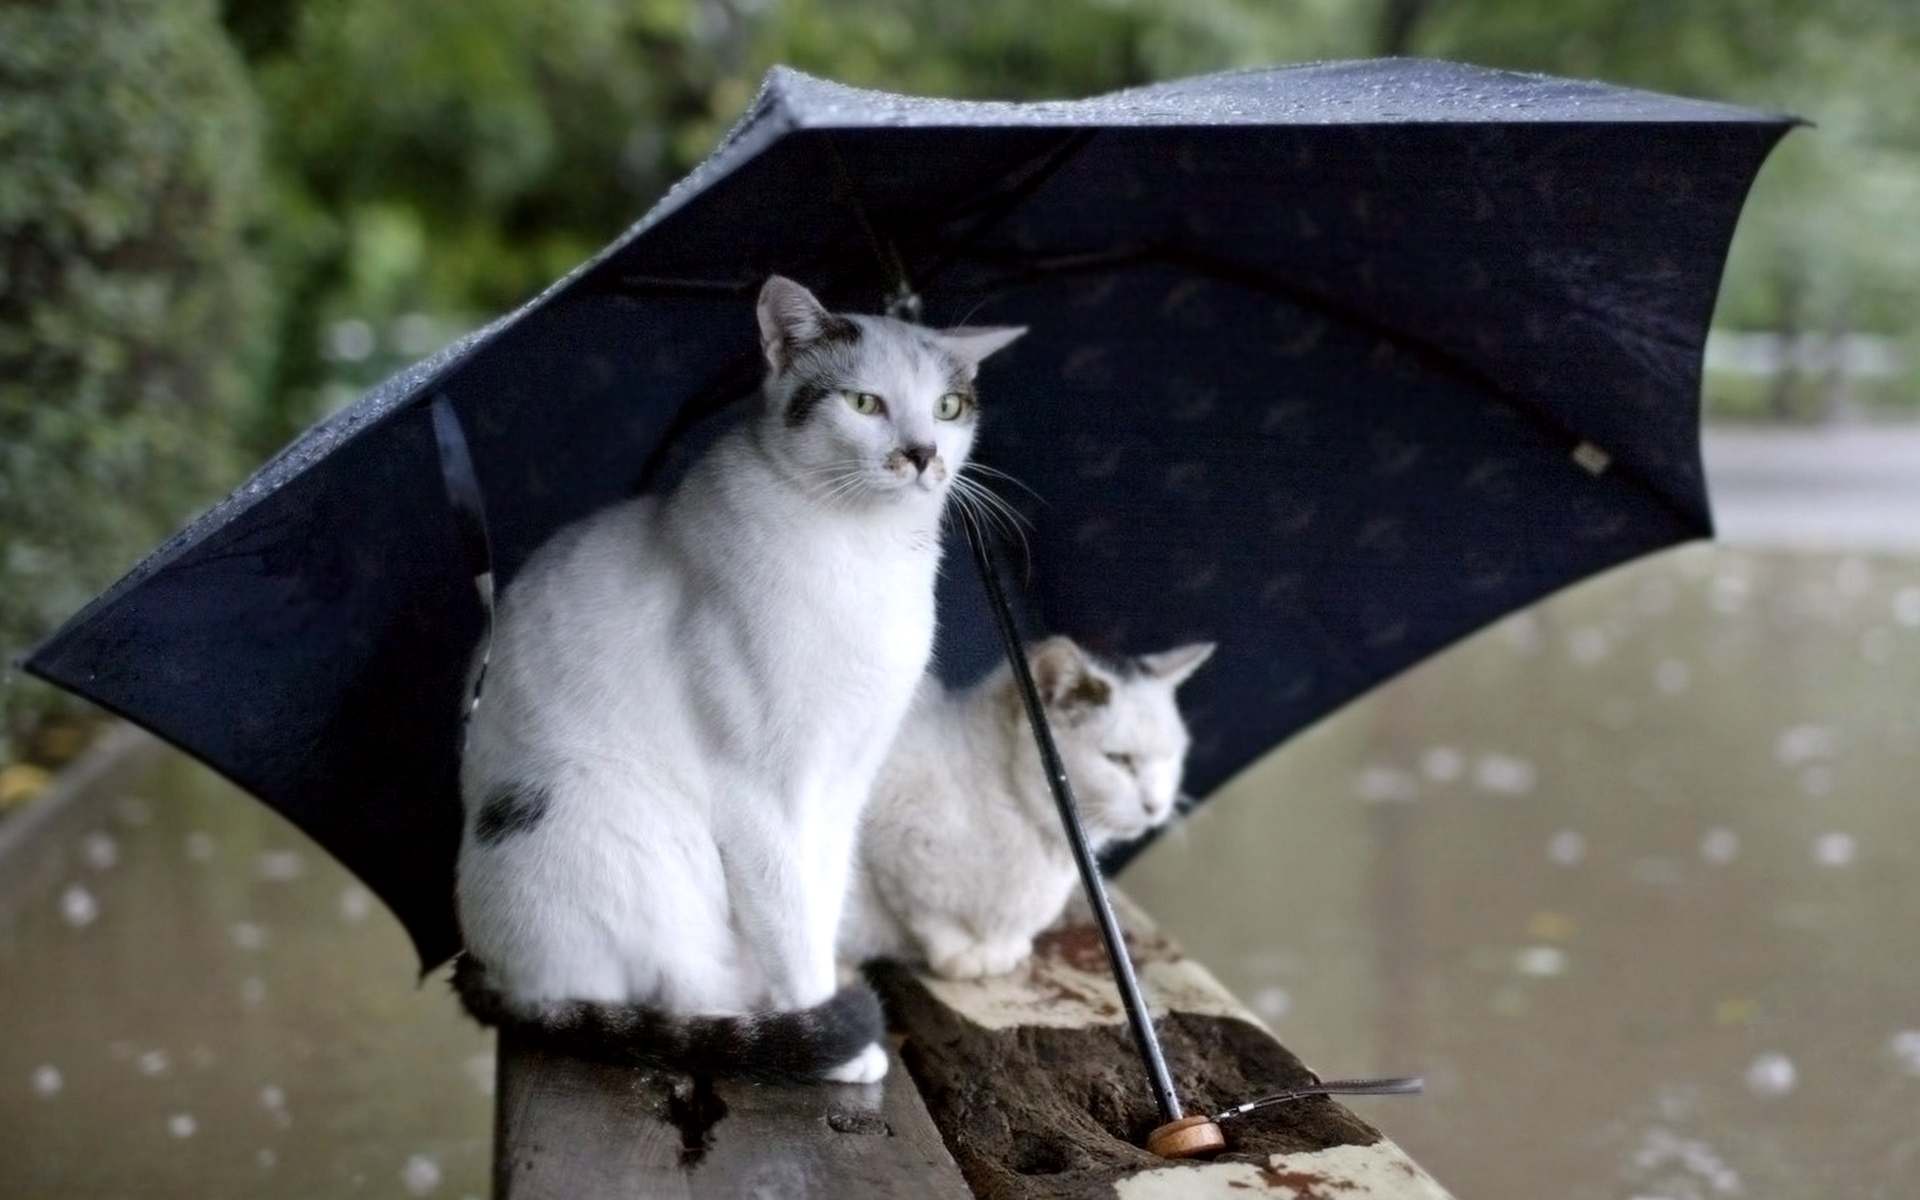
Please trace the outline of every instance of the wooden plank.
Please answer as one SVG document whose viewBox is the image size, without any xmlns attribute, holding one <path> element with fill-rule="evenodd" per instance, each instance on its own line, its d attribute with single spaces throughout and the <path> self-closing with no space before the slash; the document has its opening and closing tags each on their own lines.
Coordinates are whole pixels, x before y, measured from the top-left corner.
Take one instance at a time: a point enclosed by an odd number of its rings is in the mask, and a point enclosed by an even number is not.
<svg viewBox="0 0 1920 1200">
<path fill-rule="evenodd" d="M 970 1193 L 897 1056 L 885 1081 L 871 1085 L 782 1086 L 699 1080 L 680 1073 L 611 1067 L 547 1052 L 501 1038 L 496 1124 L 494 1194 L 497 1200 L 596 1200 L 600 1198 L 716 1200 L 722 1197 L 821 1198 L 825 1200 L 964 1200 Z"/>
<path fill-rule="evenodd" d="M 877 964 L 870 972 L 905 1040 L 902 1055 L 966 1180 L 981 1200 L 1151 1200 L 1207 1197 L 1366 1200 L 1443 1200 L 1448 1194 L 1389 1140 L 1334 1100 L 1322 1096 L 1270 1107 L 1223 1124 L 1229 1148 L 1210 1162 L 1168 1162 L 1139 1149 L 1159 1120 L 1093 925 L 1082 910 L 1039 939 L 1030 964 L 1004 977 L 963 983 L 941 980 L 894 965 Z M 1144 914 L 1116 894 L 1116 904 L 1181 1097 L 1190 1112 L 1209 1113 L 1311 1081 L 1312 1074 L 1206 971 L 1155 930 Z"/>
</svg>

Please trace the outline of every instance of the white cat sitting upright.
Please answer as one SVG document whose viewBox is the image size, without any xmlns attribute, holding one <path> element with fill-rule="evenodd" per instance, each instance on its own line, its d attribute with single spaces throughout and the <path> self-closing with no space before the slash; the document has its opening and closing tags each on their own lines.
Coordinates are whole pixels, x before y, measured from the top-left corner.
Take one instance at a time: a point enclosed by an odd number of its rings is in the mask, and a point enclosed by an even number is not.
<svg viewBox="0 0 1920 1200">
<path fill-rule="evenodd" d="M 884 317 L 828 313 L 800 284 L 769 278 L 756 306 L 768 370 L 758 410 L 719 439 L 671 494 L 622 502 L 565 528 L 537 551 L 501 596 L 483 700 L 472 718 L 461 772 L 466 821 L 459 860 L 458 909 L 467 947 L 454 981 L 471 1013 L 547 1045 L 594 1058 L 766 1077 L 872 1081 L 886 1071 L 877 1001 L 862 985 L 836 990 L 835 941 L 860 811 L 931 653 L 943 507 L 975 438 L 977 364 L 1024 332 L 1017 328 L 934 330 Z"/>
<path fill-rule="evenodd" d="M 925 961 L 942 977 L 968 978 L 1009 972 L 1031 953 L 1033 937 L 1060 915 L 1078 876 L 1010 668 L 1005 664 L 970 688 L 951 693 L 931 676 L 923 681 L 863 817 L 852 888 L 842 923 L 841 953 L 854 962 L 878 956 Z M 1174 692 L 1213 653 L 1210 642 L 1108 663 L 1094 657 L 1066 637 L 1053 637 L 1030 649 L 1029 662 L 1093 849 L 1138 836 L 1172 816 L 1190 740 Z"/>
</svg>

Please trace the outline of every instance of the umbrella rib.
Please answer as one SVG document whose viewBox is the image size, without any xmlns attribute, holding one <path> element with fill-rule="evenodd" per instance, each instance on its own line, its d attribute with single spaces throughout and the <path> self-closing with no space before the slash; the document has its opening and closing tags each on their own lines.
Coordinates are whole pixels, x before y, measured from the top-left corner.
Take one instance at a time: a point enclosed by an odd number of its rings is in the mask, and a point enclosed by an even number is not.
<svg viewBox="0 0 1920 1200">
<path fill-rule="evenodd" d="M 956 244 L 938 249 L 938 255 L 925 270 L 923 279 L 929 282 L 938 278 L 982 239 L 1035 194 L 1081 153 L 1097 130 L 1076 130 L 1043 154 L 1030 161 L 1029 172 L 991 202 L 985 213 Z M 976 201 L 970 201 L 951 210 L 941 223 L 951 223 L 966 215 L 969 205 Z M 978 203 L 989 203 L 988 198 L 983 198 Z"/>
<path fill-rule="evenodd" d="M 1430 367 L 1480 390 L 1530 420 L 1537 428 L 1560 444 L 1570 456 L 1589 440 L 1448 351 L 1388 325 L 1346 305 L 1258 271 L 1177 246 L 1149 243 L 1039 258 L 956 248 L 954 257 L 972 256 L 1010 272 L 1008 283 L 1056 275 L 1096 271 L 1135 264 L 1165 262 L 1245 288 L 1286 299 L 1305 308 L 1334 316 L 1404 349 Z M 1625 476 L 1664 507 L 1683 527 L 1700 528 L 1699 515 L 1632 465 L 1615 459 L 1608 465 L 1609 473 Z"/>
</svg>

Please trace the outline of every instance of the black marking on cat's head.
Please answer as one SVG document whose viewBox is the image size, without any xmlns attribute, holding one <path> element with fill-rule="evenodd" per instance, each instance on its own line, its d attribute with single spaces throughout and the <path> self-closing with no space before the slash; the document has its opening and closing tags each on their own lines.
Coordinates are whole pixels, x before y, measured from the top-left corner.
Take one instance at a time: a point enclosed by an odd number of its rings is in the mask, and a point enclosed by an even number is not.
<svg viewBox="0 0 1920 1200">
<path fill-rule="evenodd" d="M 551 793 L 545 788 L 534 784 L 500 784 L 486 797 L 475 820 L 474 833 L 476 840 L 483 846 L 495 846 L 514 835 L 529 832 L 542 821 L 551 806 Z"/>
<path fill-rule="evenodd" d="M 1065 711 L 1103 706 L 1111 701 L 1112 685 L 1095 664 L 1077 644 L 1065 637 L 1051 637 L 1034 647 L 1029 661 L 1036 685 L 1047 707 Z"/>
<path fill-rule="evenodd" d="M 857 345 L 862 335 L 857 322 L 827 311 L 806 287 L 775 274 L 763 286 L 756 308 L 763 350 L 768 365 L 776 374 L 792 370 L 798 361 L 812 351 L 835 345 Z"/>
<path fill-rule="evenodd" d="M 804 424 L 817 409 L 836 395 L 839 389 L 817 380 L 808 380 L 798 385 L 793 391 L 786 409 L 784 419 L 788 428 L 796 428 Z"/>
</svg>

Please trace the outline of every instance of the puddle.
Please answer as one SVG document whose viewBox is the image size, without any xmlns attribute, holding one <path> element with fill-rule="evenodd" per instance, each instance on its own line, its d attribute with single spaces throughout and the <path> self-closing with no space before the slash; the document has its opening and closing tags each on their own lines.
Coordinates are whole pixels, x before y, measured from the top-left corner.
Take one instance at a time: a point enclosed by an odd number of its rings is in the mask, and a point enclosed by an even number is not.
<svg viewBox="0 0 1920 1200">
<path fill-rule="evenodd" d="M 218 1196 L 223 1197 L 486 1196 L 490 1170 L 492 1039 L 462 1017 L 442 979 L 416 983 L 417 959 L 397 923 L 334 861 L 260 805 L 180 756 L 165 751 L 148 768 L 96 789 L 56 817 L 10 860 L 0 893 L 0 1196 Z"/>
<path fill-rule="evenodd" d="M 1474 638 L 1333 718 L 1255 766 L 1123 875 L 1125 890 L 1242 997 L 1285 996 L 1267 1011 L 1283 1041 L 1325 1075 L 1425 1074 L 1430 1090 L 1420 1099 L 1353 1102 L 1460 1197 L 1548 1195 L 1574 1200 L 1735 1195 L 1906 1196 L 1919 1174 L 1920 1023 L 1920 802 L 1920 623 L 1898 620 L 1920 588 L 1920 559 L 1744 551 L 1700 546 L 1671 553 L 1602 577 Z"/>
</svg>

